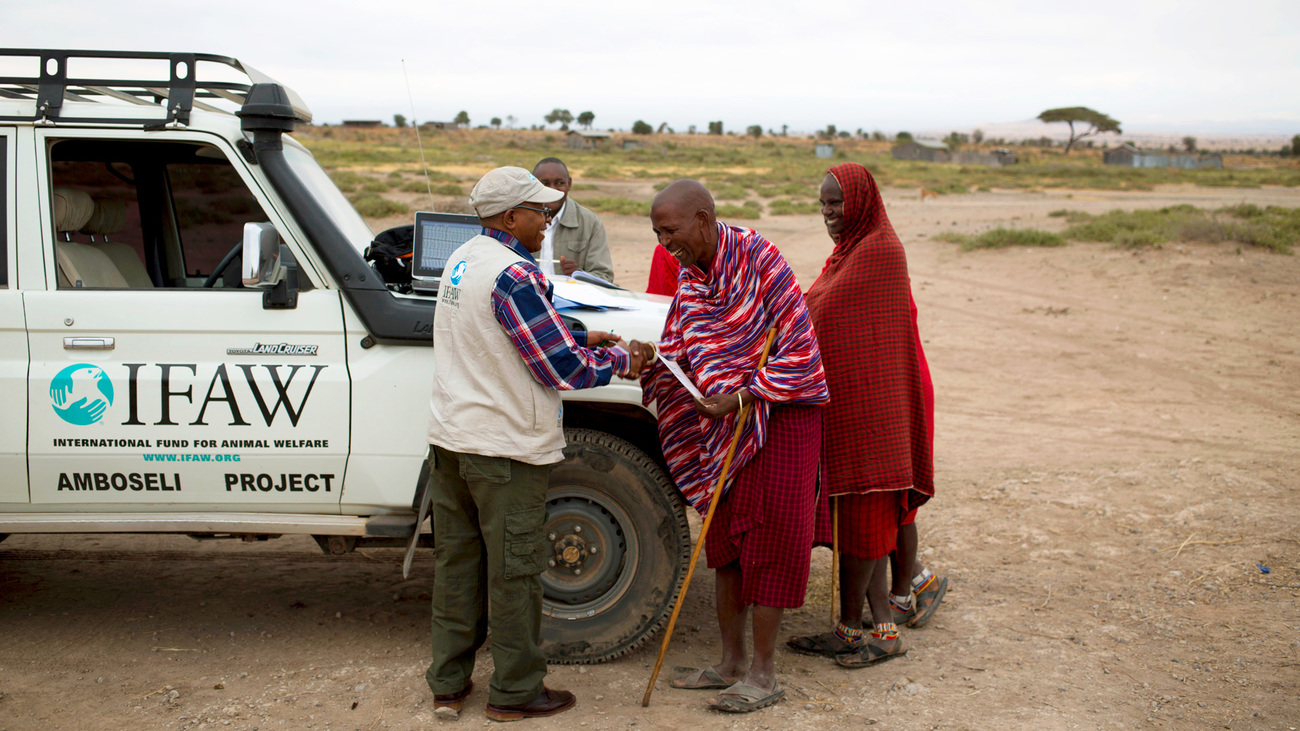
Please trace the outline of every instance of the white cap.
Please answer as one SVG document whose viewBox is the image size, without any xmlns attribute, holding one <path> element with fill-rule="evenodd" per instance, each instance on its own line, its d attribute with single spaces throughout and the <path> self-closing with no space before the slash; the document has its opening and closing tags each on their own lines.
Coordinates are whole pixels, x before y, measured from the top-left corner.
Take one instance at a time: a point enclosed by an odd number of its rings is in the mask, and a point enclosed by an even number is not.
<svg viewBox="0 0 1300 731">
<path fill-rule="evenodd" d="M 509 166 L 491 170 L 480 179 L 471 192 L 469 200 L 477 215 L 482 219 L 489 218 L 526 202 L 549 203 L 561 200 L 565 196 L 564 192 L 546 187 L 531 173 L 523 168 Z"/>
</svg>

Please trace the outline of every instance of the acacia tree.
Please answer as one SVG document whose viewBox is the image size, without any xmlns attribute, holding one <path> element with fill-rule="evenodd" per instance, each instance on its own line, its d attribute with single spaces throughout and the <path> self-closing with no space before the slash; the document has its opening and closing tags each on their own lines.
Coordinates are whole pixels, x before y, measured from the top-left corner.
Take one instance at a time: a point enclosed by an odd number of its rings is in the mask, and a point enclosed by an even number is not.
<svg viewBox="0 0 1300 731">
<path fill-rule="evenodd" d="M 647 135 L 653 133 L 653 128 L 647 123 L 642 120 L 636 120 L 633 124 L 631 129 L 634 134 L 643 135 Z"/>
<path fill-rule="evenodd" d="M 1181 139 L 1186 152 L 1193 153 L 1197 152 L 1197 139 L 1193 136 L 1186 136 Z"/>
<path fill-rule="evenodd" d="M 461 110 L 453 120 L 456 125 L 467 126 L 470 122 L 470 118 L 466 110 Z"/>
<path fill-rule="evenodd" d="M 953 131 L 942 140 L 950 151 L 956 151 L 961 147 L 969 143 L 969 135 Z"/>
<path fill-rule="evenodd" d="M 723 121 L 710 121 L 708 124 L 708 134 L 713 135 L 723 135 Z"/>
<path fill-rule="evenodd" d="M 572 113 L 566 109 L 555 108 L 543 118 L 548 124 L 561 123 L 560 129 L 567 130 L 569 123 L 574 120 Z"/>
<path fill-rule="evenodd" d="M 501 118 L 497 117 L 493 117 L 490 121 L 490 125 L 495 129 L 500 129 L 502 122 Z"/>
<path fill-rule="evenodd" d="M 1075 142 L 1083 138 L 1106 132 L 1121 134 L 1120 122 L 1104 114 L 1086 107 L 1070 107 L 1045 110 L 1037 118 L 1044 123 L 1067 122 L 1070 128 L 1070 137 L 1065 148 L 1065 154 L 1068 154 Z M 1075 123 L 1086 124 L 1087 128 L 1082 131 L 1076 131 Z"/>
<path fill-rule="evenodd" d="M 585 128 L 590 129 L 594 121 L 595 117 L 594 113 L 590 111 L 583 111 L 577 117 L 577 122 Z"/>
<path fill-rule="evenodd" d="M 405 116 L 401 114 L 394 114 L 394 125 L 399 128 L 403 128 L 407 126 L 407 120 Z"/>
<path fill-rule="evenodd" d="M 759 138 L 762 136 L 763 132 L 761 125 L 750 125 L 747 129 L 747 134 L 755 138 Z"/>
</svg>

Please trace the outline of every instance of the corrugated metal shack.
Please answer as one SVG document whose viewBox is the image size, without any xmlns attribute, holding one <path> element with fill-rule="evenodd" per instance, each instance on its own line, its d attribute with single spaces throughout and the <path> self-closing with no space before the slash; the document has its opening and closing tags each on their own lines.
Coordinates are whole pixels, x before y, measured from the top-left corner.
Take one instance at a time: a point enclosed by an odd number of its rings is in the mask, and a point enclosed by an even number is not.
<svg viewBox="0 0 1300 731">
<path fill-rule="evenodd" d="M 1014 151 L 1007 148 L 998 148 L 991 151 L 969 150 L 958 151 L 951 154 L 951 162 L 964 165 L 982 165 L 994 167 L 1016 164 L 1016 156 Z"/>
<path fill-rule="evenodd" d="M 1104 164 L 1141 168 L 1222 169 L 1222 155 L 1218 153 L 1204 154 L 1182 154 L 1159 151 L 1141 150 L 1126 142 L 1121 147 L 1103 152 Z"/>
<path fill-rule="evenodd" d="M 590 130 L 570 130 L 567 135 L 566 142 L 567 146 L 572 149 L 597 149 L 600 143 L 612 137 L 612 134 L 606 131 Z"/>
<path fill-rule="evenodd" d="M 949 162 L 952 156 L 946 145 L 940 142 L 928 140 L 912 140 L 892 148 L 892 154 L 895 159 L 904 160 L 939 162 Z"/>
</svg>

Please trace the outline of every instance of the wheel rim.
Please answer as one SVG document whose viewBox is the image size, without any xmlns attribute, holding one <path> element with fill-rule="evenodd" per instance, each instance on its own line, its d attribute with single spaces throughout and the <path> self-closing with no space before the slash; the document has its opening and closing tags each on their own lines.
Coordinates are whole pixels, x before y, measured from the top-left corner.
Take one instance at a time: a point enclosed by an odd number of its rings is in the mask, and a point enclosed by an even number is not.
<svg viewBox="0 0 1300 731">
<path fill-rule="evenodd" d="M 547 539 L 548 567 L 541 577 L 544 592 L 543 613 L 552 618 L 572 620 L 589 618 L 610 608 L 625 594 L 636 572 L 638 557 L 636 532 L 630 517 L 611 497 L 592 489 L 580 486 L 567 486 L 548 491 L 548 518 L 544 533 Z"/>
</svg>

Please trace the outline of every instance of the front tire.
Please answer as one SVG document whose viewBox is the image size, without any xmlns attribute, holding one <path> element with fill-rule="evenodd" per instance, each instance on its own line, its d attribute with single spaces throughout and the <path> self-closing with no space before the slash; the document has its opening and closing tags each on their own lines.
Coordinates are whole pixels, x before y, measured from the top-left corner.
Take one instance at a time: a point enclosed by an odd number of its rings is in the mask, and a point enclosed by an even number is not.
<svg viewBox="0 0 1300 731">
<path fill-rule="evenodd" d="M 546 528 L 548 568 L 542 575 L 544 595 L 542 632 L 543 646 L 549 661 L 560 664 L 584 664 L 602 662 L 628 654 L 647 642 L 667 621 L 684 579 L 691 548 L 685 503 L 662 467 L 631 443 L 606 433 L 587 429 L 566 429 L 565 461 L 552 470 L 547 498 L 548 515 Z"/>
</svg>

